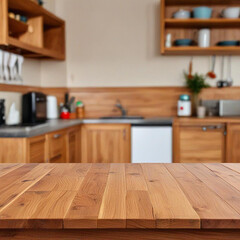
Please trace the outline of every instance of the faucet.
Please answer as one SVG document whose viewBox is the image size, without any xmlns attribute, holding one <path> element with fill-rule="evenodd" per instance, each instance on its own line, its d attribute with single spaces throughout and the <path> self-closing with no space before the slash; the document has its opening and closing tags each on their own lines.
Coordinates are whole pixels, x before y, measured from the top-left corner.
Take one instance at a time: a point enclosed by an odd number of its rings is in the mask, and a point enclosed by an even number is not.
<svg viewBox="0 0 240 240">
<path fill-rule="evenodd" d="M 122 105 L 120 101 L 121 100 L 117 100 L 117 102 L 115 106 L 116 107 L 121 110 L 122 116 L 127 116 L 127 111 Z"/>
</svg>

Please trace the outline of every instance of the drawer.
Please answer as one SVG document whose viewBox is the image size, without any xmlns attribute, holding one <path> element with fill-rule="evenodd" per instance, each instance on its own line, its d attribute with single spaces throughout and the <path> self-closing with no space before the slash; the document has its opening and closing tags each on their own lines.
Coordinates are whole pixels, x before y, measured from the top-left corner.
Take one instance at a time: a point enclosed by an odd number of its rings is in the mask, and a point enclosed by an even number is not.
<svg viewBox="0 0 240 240">
<path fill-rule="evenodd" d="M 66 132 L 64 131 L 61 131 L 57 132 L 49 134 L 49 156 L 50 160 L 57 157 L 62 156 L 62 157 L 65 161 L 66 149 Z"/>
</svg>

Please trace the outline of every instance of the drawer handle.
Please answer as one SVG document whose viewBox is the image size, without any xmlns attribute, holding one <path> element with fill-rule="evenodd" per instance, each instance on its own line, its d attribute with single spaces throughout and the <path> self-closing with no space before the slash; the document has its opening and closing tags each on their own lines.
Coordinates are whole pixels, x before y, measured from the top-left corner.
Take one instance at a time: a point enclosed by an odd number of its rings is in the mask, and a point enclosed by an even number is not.
<svg viewBox="0 0 240 240">
<path fill-rule="evenodd" d="M 57 139 L 61 137 L 61 134 L 56 134 L 53 136 L 55 140 L 56 139 Z"/>
<path fill-rule="evenodd" d="M 203 132 L 204 131 L 211 130 L 218 130 L 223 128 L 223 126 L 222 125 L 219 125 L 215 126 L 206 126 L 202 127 Z"/>
</svg>

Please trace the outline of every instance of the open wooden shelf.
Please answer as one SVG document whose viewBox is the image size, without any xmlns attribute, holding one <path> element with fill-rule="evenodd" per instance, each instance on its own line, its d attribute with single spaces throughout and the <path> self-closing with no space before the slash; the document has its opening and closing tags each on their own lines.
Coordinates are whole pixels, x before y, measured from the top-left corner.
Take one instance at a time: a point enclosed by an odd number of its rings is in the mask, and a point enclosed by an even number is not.
<svg viewBox="0 0 240 240">
<path fill-rule="evenodd" d="M 240 28 L 240 18 L 238 19 L 225 19 L 221 18 L 211 19 L 194 19 L 190 18 L 192 19 L 165 19 L 165 26 L 168 28 L 202 28 L 206 27 L 213 28 L 232 28 L 237 27 L 235 28 Z"/>
<path fill-rule="evenodd" d="M 239 5 L 239 0 L 165 0 L 165 5 L 168 6 L 186 5 L 192 5 L 190 6 L 201 5 L 215 6 L 218 5 L 225 5 L 232 6 Z"/>
<path fill-rule="evenodd" d="M 31 0 L 1 0 L 0 7 L 0 48 L 8 51 L 17 53 L 30 58 L 43 58 L 59 60 L 65 60 L 65 21 L 59 18 Z M 9 12 L 25 16 L 29 19 L 26 24 L 8 17 Z"/>
<path fill-rule="evenodd" d="M 240 41 L 240 19 L 225 19 L 221 17 L 222 10 L 228 7 L 233 6 L 240 7 L 240 0 L 161 0 L 161 54 L 166 55 L 240 55 L 240 46 L 218 46 L 218 43 L 224 41 Z M 165 48 L 166 36 L 171 33 L 172 46 L 176 39 L 192 39 L 194 44 L 192 45 L 197 45 L 198 39 L 198 31 L 203 28 L 209 28 L 211 31 L 210 48 L 201 48 L 197 46 L 190 46 L 184 47 L 174 46 L 170 48 Z M 192 18 L 188 19 L 174 19 L 173 14 L 181 9 L 192 11 L 194 7 L 198 7 L 199 6 L 207 6 L 213 9 L 212 18 L 208 19 L 196 19 Z"/>
<path fill-rule="evenodd" d="M 52 58 L 58 60 L 64 60 L 66 55 L 58 53 L 57 51 L 53 51 L 46 48 L 42 48 L 36 47 L 30 44 L 24 43 L 12 37 L 9 37 L 8 39 L 9 45 L 12 51 L 16 50 L 14 51 L 17 53 L 19 53 L 26 57 L 33 58 Z"/>
<path fill-rule="evenodd" d="M 173 46 L 175 47 L 167 48 L 165 49 L 165 53 L 163 54 L 170 55 L 212 55 L 223 55 L 231 53 L 231 55 L 240 55 L 240 46 L 226 47 L 215 46 L 207 48 L 201 48 L 197 46 L 191 46 L 181 47 Z"/>
<path fill-rule="evenodd" d="M 15 35 L 13 36 L 17 35 L 17 36 L 24 33 L 28 31 L 28 26 L 27 24 L 17 20 L 10 18 L 8 18 L 9 24 L 9 35 Z"/>
<path fill-rule="evenodd" d="M 10 10 L 14 12 L 18 12 L 20 14 L 25 15 L 28 17 L 32 17 L 43 16 L 44 22 L 44 24 L 53 27 L 58 27 L 64 24 L 64 21 L 45 9 L 41 6 L 34 2 L 29 0 L 8 0 L 8 6 Z"/>
</svg>

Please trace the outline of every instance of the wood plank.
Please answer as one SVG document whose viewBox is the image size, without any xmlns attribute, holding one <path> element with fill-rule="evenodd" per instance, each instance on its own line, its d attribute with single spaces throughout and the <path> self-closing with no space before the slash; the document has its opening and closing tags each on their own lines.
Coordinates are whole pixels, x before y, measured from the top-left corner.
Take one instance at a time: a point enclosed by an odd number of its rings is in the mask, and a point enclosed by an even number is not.
<svg viewBox="0 0 240 240">
<path fill-rule="evenodd" d="M 201 219 L 201 227 L 205 229 L 206 228 L 214 229 L 223 228 L 240 228 L 240 215 L 223 200 L 217 195 L 212 191 L 201 181 L 180 164 L 174 164 L 168 165 L 166 164 L 167 169 L 173 176 L 177 180 L 185 194 L 191 203 L 193 207 L 200 217 Z"/>
<path fill-rule="evenodd" d="M 147 185 L 143 173 L 142 168 L 140 164 L 126 164 L 125 166 L 126 178 L 127 196 L 126 200 L 127 228 L 155 228 L 156 224 L 155 219 L 153 213 L 153 208 L 149 197 Z"/>
<path fill-rule="evenodd" d="M 98 228 L 126 228 L 126 189 L 125 168 L 124 164 L 110 164 L 110 170 L 105 191 L 103 197 L 101 206 L 98 218 Z"/>
<path fill-rule="evenodd" d="M 97 221 L 102 200 L 103 195 L 107 181 L 109 169 L 110 169 L 110 164 L 94 164 L 91 168 L 88 173 L 84 179 L 82 184 L 77 194 L 74 199 L 72 204 L 64 220 L 64 228 L 97 228 Z"/>
<path fill-rule="evenodd" d="M 123 230 L 119 229 L 105 230 L 104 229 L 98 230 L 49 230 L 18 230 L 13 229 L 7 230 L 0 231 L 0 240 L 11 240 L 15 239 L 20 240 L 31 240 L 35 239 L 42 240 L 64 240 L 68 239 L 75 240 L 127 240 L 131 239 L 146 240 L 205 240 L 239 240 L 240 231 L 238 230 L 178 230 L 148 230 L 144 229 L 132 230 Z"/>
<path fill-rule="evenodd" d="M 240 213 L 240 191 L 239 191 L 230 185 L 220 177 L 213 172 L 205 166 L 201 164 L 183 164 L 183 166 L 187 169 L 199 179 L 204 183 L 214 192 L 221 198 L 226 202 L 239 213 Z"/>
<path fill-rule="evenodd" d="M 153 208 L 147 191 L 135 190 L 129 190 L 128 192 L 127 190 L 126 203 L 126 208 L 127 224 L 127 228 L 155 228 L 156 226 L 155 218 L 153 214 Z"/>
<path fill-rule="evenodd" d="M 142 164 L 143 171 L 147 182 L 148 190 L 151 202 L 153 207 L 154 217 L 156 218 L 157 228 L 200 228 L 200 221 L 199 217 L 192 207 L 190 203 L 178 185 L 176 181 L 167 170 L 164 165 L 158 164 Z"/>
<path fill-rule="evenodd" d="M 66 213 L 70 206 L 72 201 L 76 194 L 76 191 L 27 191 L 18 198 L 8 207 L 3 210 L 0 214 L 0 228 L 6 229 L 9 228 L 20 229 L 25 228 L 38 229 L 38 228 L 45 229 L 43 228 L 52 229 L 63 229 L 63 219 Z"/>
<path fill-rule="evenodd" d="M 126 178 L 126 182 L 127 190 L 143 190 L 147 191 L 147 186 L 146 181 L 144 177 L 142 169 L 140 164 L 126 164 L 125 166 Z"/>
<path fill-rule="evenodd" d="M 212 171 L 218 176 L 235 188 L 240 191 L 240 165 L 234 164 L 221 164 L 223 165 L 215 164 L 205 164 L 205 166 L 209 168 Z M 239 170 L 239 172 L 236 171 Z"/>
<path fill-rule="evenodd" d="M 11 204 L 14 200 L 26 191 L 43 177 L 51 171 L 54 167 L 54 165 L 46 164 L 39 165 L 37 164 L 29 164 L 21 167 L 5 175 L 0 178 L 0 212 L 5 208 Z"/>
<path fill-rule="evenodd" d="M 0 167 L 0 177 L 1 177 L 18 168 L 24 165 L 22 164 L 1 164 Z"/>
<path fill-rule="evenodd" d="M 29 189 L 29 191 L 78 191 L 80 186 L 81 186 L 83 180 L 91 166 L 91 164 L 54 164 L 55 168 L 48 174 L 34 185 L 34 186 Z"/>
</svg>

